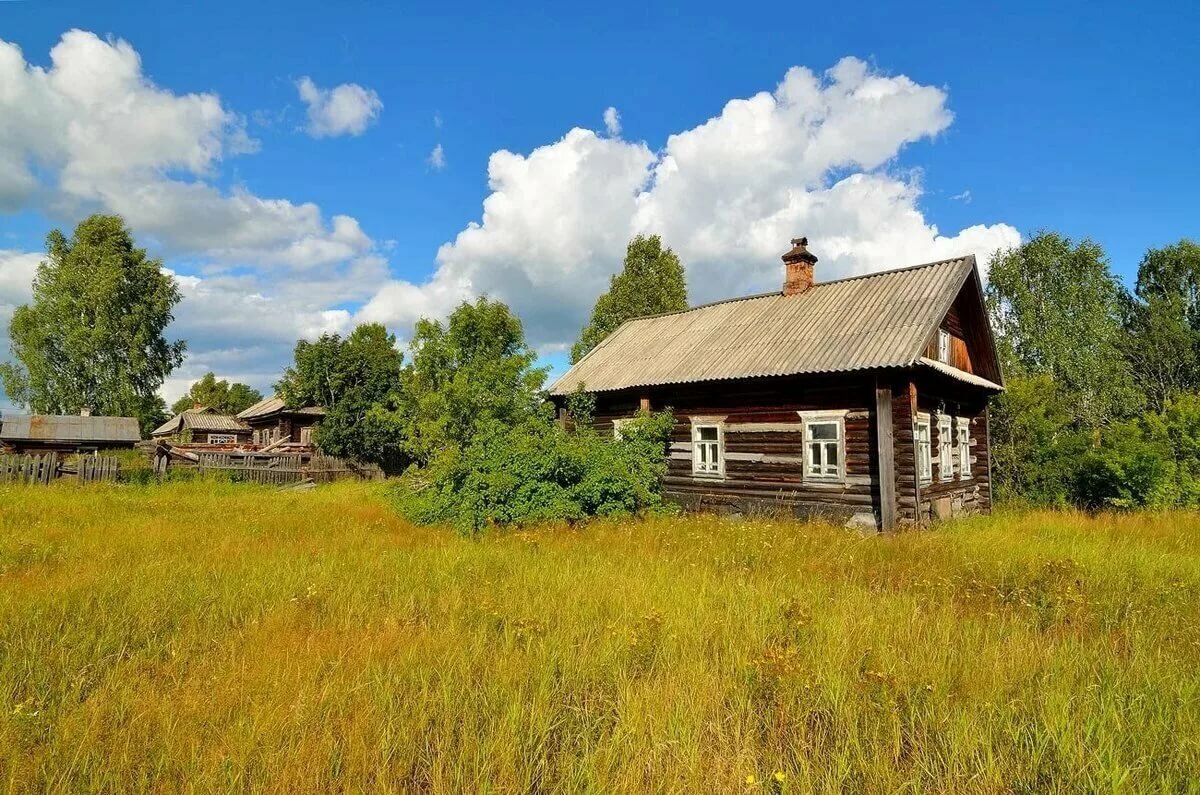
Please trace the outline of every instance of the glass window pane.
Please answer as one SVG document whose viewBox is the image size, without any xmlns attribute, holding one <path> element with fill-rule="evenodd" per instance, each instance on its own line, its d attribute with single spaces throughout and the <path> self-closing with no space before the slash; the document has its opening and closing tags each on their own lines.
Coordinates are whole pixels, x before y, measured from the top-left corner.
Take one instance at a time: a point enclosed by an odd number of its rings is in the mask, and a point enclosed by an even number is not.
<svg viewBox="0 0 1200 795">
<path fill-rule="evenodd" d="M 837 438 L 837 423 L 828 422 L 826 423 L 810 423 L 811 439 L 833 440 Z"/>
<path fill-rule="evenodd" d="M 718 428 L 711 426 L 699 427 L 699 438 L 703 440 L 710 440 L 715 441 L 718 437 Z"/>
<path fill-rule="evenodd" d="M 707 461 L 706 452 L 706 446 L 702 444 L 697 446 L 697 453 L 699 462 L 703 464 Z"/>
<path fill-rule="evenodd" d="M 836 444 L 830 444 L 826 446 L 826 463 L 833 467 L 836 471 L 839 462 L 838 457 L 838 449 Z"/>
</svg>

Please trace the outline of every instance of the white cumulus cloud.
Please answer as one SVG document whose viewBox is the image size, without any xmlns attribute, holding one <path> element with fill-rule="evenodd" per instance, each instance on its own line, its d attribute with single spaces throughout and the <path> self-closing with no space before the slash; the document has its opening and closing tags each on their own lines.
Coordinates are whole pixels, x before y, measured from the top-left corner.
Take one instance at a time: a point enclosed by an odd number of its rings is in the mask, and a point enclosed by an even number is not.
<svg viewBox="0 0 1200 795">
<path fill-rule="evenodd" d="M 383 103 L 375 91 L 353 83 L 341 84 L 331 89 L 319 88 L 310 77 L 304 76 L 296 83 L 300 98 L 306 104 L 308 120 L 307 130 L 314 137 L 331 137 L 343 135 L 361 135 L 371 123 L 377 119 L 383 107 Z"/>
<path fill-rule="evenodd" d="M 979 224 L 947 234 L 926 219 L 919 206 L 922 190 L 917 180 L 888 168 L 906 144 L 940 135 L 953 121 L 944 90 L 876 71 L 858 59 L 846 58 L 821 75 L 800 66 L 790 69 L 773 91 L 729 101 L 720 113 L 699 126 L 670 135 L 663 150 L 578 128 L 526 155 L 500 150 L 491 156 L 488 171 L 490 194 L 484 201 L 481 221 L 471 223 L 438 251 L 436 272 L 423 284 L 395 281 L 380 289 L 358 315 L 404 327 L 421 315 L 443 313 L 461 299 L 483 292 L 509 302 L 522 316 L 533 343 L 554 350 L 570 344 L 611 274 L 619 269 L 626 242 L 637 233 L 659 234 L 684 259 L 693 302 L 779 288 L 782 277 L 780 258 L 793 236 L 806 235 L 820 260 L 817 277 L 824 280 L 972 253 L 984 259 L 997 248 L 1018 243 L 1020 234 L 1006 223 Z"/>
</svg>

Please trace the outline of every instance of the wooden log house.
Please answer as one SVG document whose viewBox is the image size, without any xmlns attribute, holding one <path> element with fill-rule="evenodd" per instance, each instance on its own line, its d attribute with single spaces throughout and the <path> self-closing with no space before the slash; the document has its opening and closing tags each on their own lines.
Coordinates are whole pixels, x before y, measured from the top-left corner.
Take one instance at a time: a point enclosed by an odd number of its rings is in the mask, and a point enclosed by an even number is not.
<svg viewBox="0 0 1200 795">
<path fill-rule="evenodd" d="M 597 396 L 596 426 L 618 434 L 620 423 L 642 409 L 672 408 L 675 418 L 665 493 L 688 508 L 729 512 L 784 511 L 886 530 L 990 510 L 992 502 L 988 415 L 989 398 L 1003 390 L 1003 380 L 983 300 L 982 285 L 974 255 L 828 282 L 814 282 L 815 256 L 807 250 L 807 239 L 797 239 L 784 257 L 785 277 L 783 291 L 734 299 L 626 322 L 553 384 L 549 392 L 565 419 L 565 398 L 578 388 Z"/>
<path fill-rule="evenodd" d="M 253 445 L 268 446 L 284 440 L 311 448 L 313 430 L 325 414 L 325 409 L 315 406 L 296 408 L 288 407 L 282 398 L 275 396 L 265 399 L 239 413 L 236 418 L 251 429 Z"/>
</svg>

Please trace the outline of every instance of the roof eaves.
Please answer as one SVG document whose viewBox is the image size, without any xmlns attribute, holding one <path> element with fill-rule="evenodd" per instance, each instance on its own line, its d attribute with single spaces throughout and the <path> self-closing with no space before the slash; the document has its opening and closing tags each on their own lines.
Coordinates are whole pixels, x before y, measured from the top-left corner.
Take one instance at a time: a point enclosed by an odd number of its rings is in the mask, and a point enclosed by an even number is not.
<svg viewBox="0 0 1200 795">
<path fill-rule="evenodd" d="M 962 382 L 994 391 L 998 393 L 1006 390 L 1003 386 L 977 375 L 967 372 L 948 364 L 922 356 L 916 363 Z"/>
</svg>

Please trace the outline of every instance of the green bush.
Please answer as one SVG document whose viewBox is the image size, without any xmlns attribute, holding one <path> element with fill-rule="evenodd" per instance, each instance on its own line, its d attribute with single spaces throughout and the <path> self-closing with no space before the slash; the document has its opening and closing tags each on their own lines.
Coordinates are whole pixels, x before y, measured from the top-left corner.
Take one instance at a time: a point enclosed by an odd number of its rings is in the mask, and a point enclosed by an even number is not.
<svg viewBox="0 0 1200 795">
<path fill-rule="evenodd" d="M 1168 403 L 1161 414 L 1150 412 L 1134 420 L 1115 424 L 1104 430 L 1099 444 L 1083 456 L 1076 474 L 1074 499 L 1077 504 L 1087 509 L 1159 509 L 1200 507 L 1200 396 L 1188 394 Z"/>
<path fill-rule="evenodd" d="M 449 524 L 470 535 L 493 525 L 521 525 L 552 521 L 577 522 L 591 517 L 635 514 L 661 508 L 661 481 L 666 472 L 665 449 L 673 422 L 670 412 L 644 415 L 622 427 L 622 439 L 607 438 L 587 429 L 573 434 L 541 417 L 511 427 L 499 422 L 487 423 L 466 447 L 446 449 L 426 467 L 409 469 L 394 491 L 397 509 L 410 520 L 424 524 Z"/>
</svg>

